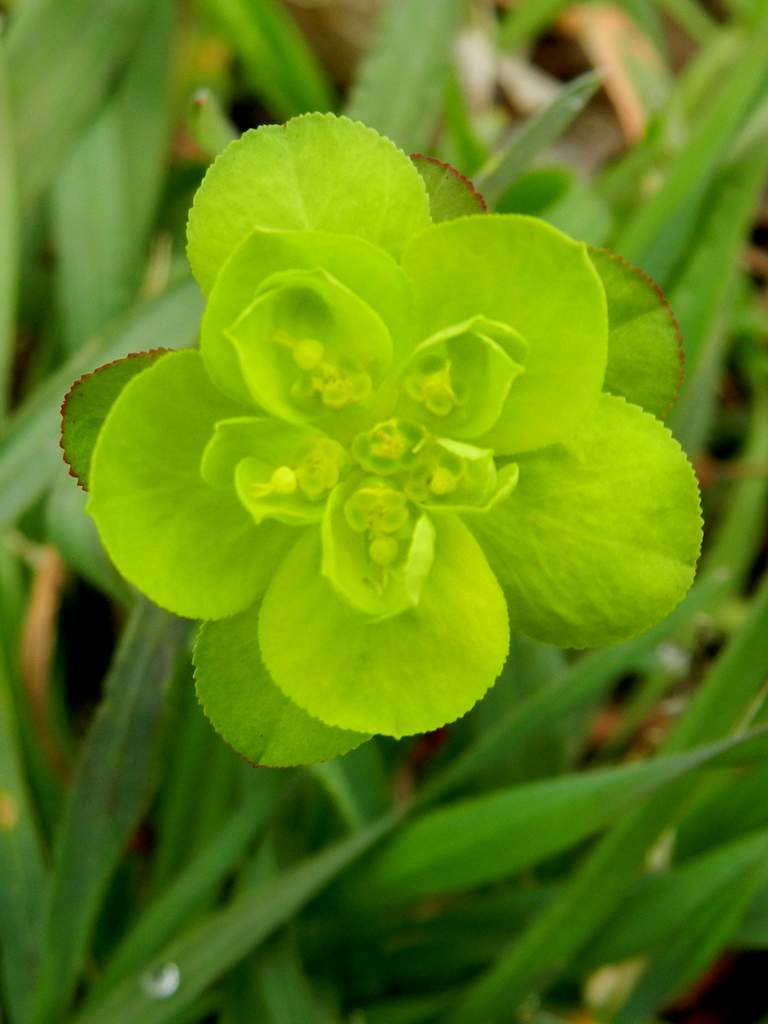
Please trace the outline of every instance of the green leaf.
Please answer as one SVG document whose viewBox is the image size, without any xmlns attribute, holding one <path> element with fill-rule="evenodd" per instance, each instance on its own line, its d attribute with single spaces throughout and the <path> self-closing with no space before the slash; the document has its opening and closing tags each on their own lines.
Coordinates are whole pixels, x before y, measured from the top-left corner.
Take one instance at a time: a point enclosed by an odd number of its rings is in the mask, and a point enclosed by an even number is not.
<svg viewBox="0 0 768 1024">
<path fill-rule="evenodd" d="M 39 965 L 39 933 L 45 888 L 48 881 L 33 803 L 26 776 L 19 725 L 15 711 L 10 664 L 16 652 L 8 650 L 4 641 L 0 653 L 0 875 L 3 880 L 0 890 L 0 942 L 3 951 L 2 964 L 3 995 L 9 1011 L 9 1018 L 14 1021 L 25 1021 L 34 995 Z"/>
<path fill-rule="evenodd" d="M 736 66 L 718 85 L 706 110 L 696 123 L 686 144 L 678 154 L 662 184 L 647 203 L 641 205 L 626 222 L 614 246 L 617 251 L 639 264 L 663 283 L 700 224 L 699 218 L 691 213 L 699 209 L 707 187 L 714 177 L 735 131 L 741 123 L 764 79 L 765 71 L 765 50 L 768 43 L 768 22 L 764 22 L 753 32 L 749 45 L 745 47 Z"/>
<path fill-rule="evenodd" d="M 363 60 L 352 88 L 346 111 L 349 116 L 370 125 L 390 138 L 407 151 L 419 150 L 429 144 L 432 139 L 444 97 L 444 89 L 451 67 L 452 48 L 467 8 L 466 0 L 386 0 L 380 11 L 375 40 Z"/>
<path fill-rule="evenodd" d="M 283 126 L 266 126 L 247 132 L 215 160 L 196 195 L 188 220 L 188 254 L 192 269 L 205 294 L 209 293 L 224 262 L 240 241 L 256 228 L 317 230 L 352 235 L 372 242 L 398 258 L 410 236 L 429 225 L 428 201 L 422 179 L 407 157 L 388 140 L 364 125 L 328 114 L 298 116 Z"/>
<path fill-rule="evenodd" d="M 64 4 L 56 0 L 41 0 L 25 6 L 24 14 L 13 19 L 7 37 L 11 92 L 14 108 L 19 114 L 16 130 L 19 166 L 25 169 L 19 183 L 23 208 L 27 211 L 40 197 L 82 132 L 94 117 L 135 46 L 153 5 L 149 0 L 119 0 L 108 5 L 101 0 L 73 0 Z"/>
<path fill-rule="evenodd" d="M 247 83 L 265 102 L 277 119 L 282 120 L 307 111 L 322 111 L 331 109 L 334 104 L 333 89 L 323 67 L 292 17 L 277 0 L 205 0 L 203 7 L 228 40 L 240 58 Z"/>
<path fill-rule="evenodd" d="M 232 493 L 214 490 L 200 478 L 200 460 L 217 422 L 243 411 L 215 391 L 207 378 L 199 352 L 171 352 L 126 385 L 104 423 L 92 457 L 88 511 L 96 521 L 101 539 L 120 573 L 159 604 L 191 618 L 220 618 L 240 611 L 258 598 L 289 541 L 281 524 L 266 523 L 258 527 Z"/>
<path fill-rule="evenodd" d="M 653 956 L 638 980 L 628 998 L 614 1018 L 615 1024 L 645 1024 L 659 1006 L 668 1004 L 675 996 L 682 995 L 688 988 L 730 943 L 753 897 L 768 878 L 766 859 L 768 852 L 768 840 L 763 836 L 763 857 L 756 863 L 745 865 L 740 874 L 685 916 L 685 926 L 678 929 Z"/>
<path fill-rule="evenodd" d="M 117 948 L 110 956 L 105 969 L 92 992 L 94 999 L 139 968 L 193 916 L 205 900 L 215 894 L 220 885 L 238 867 L 256 836 L 266 825 L 281 783 L 279 775 L 261 772 L 258 784 L 249 790 L 238 807 L 225 821 L 219 830 L 210 837 L 191 860 L 153 900 L 124 935 Z"/>
<path fill-rule="evenodd" d="M 85 743 L 57 839 L 54 876 L 48 902 L 44 934 L 42 973 L 36 993 L 34 1024 L 60 1019 L 78 976 L 104 891 L 128 840 L 144 812 L 149 799 L 154 772 L 158 729 L 164 709 L 165 686 L 188 634 L 186 625 L 142 601 L 134 612 L 105 685 L 105 697 Z"/>
<path fill-rule="evenodd" d="M 500 152 L 493 155 L 486 166 L 481 169 L 476 180 L 477 186 L 492 208 L 516 179 L 529 168 L 536 156 L 555 142 L 582 111 L 600 86 L 601 80 L 599 73 L 591 71 L 578 77 L 563 87 L 552 103 L 528 119 L 512 136 Z M 541 6 L 541 0 L 533 0 L 537 6 Z"/>
<path fill-rule="evenodd" d="M 145 1024 L 171 1024 L 177 1013 L 194 1002 L 199 994 L 295 914 L 313 897 L 370 848 L 398 819 L 394 816 L 388 816 L 286 869 L 276 878 L 247 891 L 174 940 L 146 965 L 149 970 L 158 970 L 170 963 L 176 964 L 183 983 L 167 999 L 156 999 L 141 982 L 144 972 L 127 978 L 102 1002 L 86 1009 L 74 1019 L 73 1024 L 134 1024 L 139 1019 Z"/>
<path fill-rule="evenodd" d="M 379 477 L 362 478 L 358 475 L 339 485 L 329 499 L 322 526 L 322 573 L 330 582 L 340 597 L 359 612 L 377 621 L 389 618 L 417 605 L 433 564 L 435 538 L 433 524 L 423 514 L 414 522 L 410 515 L 406 493 Z"/>
<path fill-rule="evenodd" d="M 539 220 L 511 215 L 475 216 L 436 225 L 415 238 L 404 255 L 404 268 L 414 282 L 422 338 L 479 314 L 515 329 L 528 344 L 524 372 L 513 384 L 497 425 L 475 442 L 505 454 L 541 447 L 568 436 L 596 405 L 604 377 L 607 345 L 607 319 L 604 292 L 584 245 L 573 241 Z"/>
<path fill-rule="evenodd" d="M 623 903 L 628 888 L 643 871 L 649 852 L 663 830 L 675 824 L 695 791 L 690 782 L 683 779 L 628 816 L 593 848 L 571 875 L 558 897 L 495 960 L 493 966 L 470 986 L 450 1020 L 451 1024 L 484 1024 L 534 990 L 538 990 L 555 965 L 560 971 Z M 764 667 L 768 652 L 768 584 L 764 583 L 751 603 L 749 615 L 708 674 L 689 708 L 665 745 L 666 751 L 680 751 L 727 735 L 749 711 L 764 682 Z"/>
<path fill-rule="evenodd" d="M 72 386 L 65 397 L 62 407 L 61 445 L 71 473 L 82 487 L 87 490 L 92 456 L 100 430 L 109 411 L 127 383 L 136 375 L 146 369 L 169 350 L 157 349 L 126 356 L 79 378 Z"/>
<path fill-rule="evenodd" d="M 401 269 L 388 254 L 363 239 L 314 231 L 267 231 L 255 230 L 243 240 L 224 265 L 209 296 L 201 326 L 201 348 L 210 377 L 224 393 L 245 404 L 251 404 L 253 400 L 242 379 L 242 374 L 234 347 L 225 333 L 251 304 L 257 290 L 268 277 L 281 272 L 321 269 L 368 305 L 389 330 L 395 350 L 395 359 L 398 364 L 410 353 L 414 342 L 414 329 L 410 285 Z"/>
<path fill-rule="evenodd" d="M 676 435 L 692 454 L 699 452 L 706 443 L 715 417 L 719 388 L 718 381 L 725 358 L 729 334 L 724 326 L 733 304 L 733 289 L 739 277 L 738 259 L 751 229 L 754 213 L 768 168 L 768 146 L 762 145 L 754 152 L 746 156 L 720 178 L 708 197 L 706 217 L 697 220 L 697 242 L 671 293 L 671 302 L 681 325 L 686 347 L 686 380 L 671 419 Z"/>
<path fill-rule="evenodd" d="M 558 166 L 545 167 L 530 170 L 517 178 L 500 199 L 497 205 L 498 212 L 523 214 L 541 217 L 553 226 L 570 236 L 583 240 L 593 245 L 602 245 L 610 233 L 612 224 L 612 213 L 605 199 L 597 194 L 593 185 L 585 180 L 580 173 Z"/>
<path fill-rule="evenodd" d="M 347 458 L 342 446 L 311 427 L 299 427 L 266 418 L 243 417 L 219 421 L 202 457 L 201 471 L 204 481 L 219 489 L 235 489 L 242 503 L 258 524 L 266 518 L 274 518 L 294 526 L 322 520 L 324 500 L 337 483 Z"/>
<path fill-rule="evenodd" d="M 628 808 L 674 780 L 733 756 L 733 743 L 717 744 L 688 753 L 656 758 L 643 762 L 537 781 L 445 805 L 423 815 L 403 829 L 380 850 L 359 878 L 360 899 L 388 905 L 395 901 L 418 899 L 434 893 L 459 891 L 504 879 L 571 847 L 618 818 Z"/>
<path fill-rule="evenodd" d="M 499 764 L 506 759 L 515 758 L 533 741 L 546 742 L 554 726 L 567 727 L 574 717 L 585 714 L 606 696 L 619 678 L 647 664 L 663 644 L 701 615 L 707 614 L 723 597 L 728 588 L 727 574 L 713 573 L 698 580 L 682 603 L 667 617 L 646 633 L 622 644 L 589 652 L 570 662 L 565 669 L 554 674 L 547 684 L 530 696 L 512 705 L 508 713 L 483 730 L 476 739 L 422 787 L 415 798 L 419 804 L 428 803 L 483 776 L 497 777 Z"/>
<path fill-rule="evenodd" d="M 585 647 L 614 642 L 644 631 L 678 605 L 692 583 L 701 542 L 699 495 L 695 475 L 681 448 L 659 421 L 619 397 L 603 395 L 594 417 L 569 442 L 519 457 L 520 476 L 518 487 L 489 513 L 471 523 L 509 597 L 512 628 L 544 641 L 562 646 Z"/>
<path fill-rule="evenodd" d="M 505 324 L 482 316 L 477 316 L 442 329 L 419 344 L 402 370 L 401 414 L 422 423 L 433 432 L 455 438 L 474 438 L 487 434 L 499 420 L 513 384 L 523 372 L 528 346 L 519 333 Z"/>
<path fill-rule="evenodd" d="M 15 337 L 14 324 L 18 270 L 18 189 L 16 160 L 8 79 L 6 65 L 5 40 L 0 38 L 0 135 L 4 140 L 0 153 L 0 419 L 4 420 L 10 396 Z"/>
<path fill-rule="evenodd" d="M 283 767 L 325 761 L 350 751 L 370 737 L 366 735 L 328 726 L 313 718 L 292 702 L 277 688 L 264 667 L 258 644 L 258 608 L 254 607 L 234 617 L 204 624 L 199 632 L 195 648 L 195 681 L 198 698 L 208 718 L 221 737 L 252 763 L 272 767 Z"/>
<path fill-rule="evenodd" d="M 64 347 L 73 352 L 135 300 L 143 278 L 151 224 L 166 164 L 170 106 L 170 64 L 175 15 L 172 0 L 161 0 L 153 5 L 117 90 L 78 141 L 58 174 L 52 194 L 53 245 L 57 254 L 57 295 Z"/>
<path fill-rule="evenodd" d="M 283 271 L 266 278 L 247 307 L 226 333 L 238 357 L 243 382 L 254 401 L 277 418 L 298 424 L 311 420 L 331 434 L 349 433 L 348 417 L 359 420 L 361 411 L 375 401 L 377 389 L 392 360 L 392 341 L 384 323 L 358 296 L 321 269 Z M 229 394 L 241 388 L 229 387 Z"/>
<path fill-rule="evenodd" d="M 677 397 L 682 382 L 683 368 L 682 338 L 678 324 L 660 289 L 645 274 L 616 255 L 605 250 L 591 249 L 590 256 L 603 284 L 607 297 L 609 326 L 608 357 L 604 386 L 608 391 L 622 396 L 661 419 L 668 414 Z"/>
<path fill-rule="evenodd" d="M 198 146 L 210 159 L 218 156 L 228 145 L 236 140 L 238 133 L 224 110 L 220 99 L 216 93 L 209 89 L 201 88 L 194 94 L 189 107 L 187 122 L 189 130 Z"/>
<path fill-rule="evenodd" d="M 579 959 L 580 966 L 594 969 L 606 963 L 616 963 L 648 953 L 663 953 L 678 935 L 688 932 L 679 925 L 714 904 L 718 897 L 731 894 L 740 881 L 766 862 L 768 835 L 762 830 L 728 843 L 720 843 L 703 855 L 665 871 L 652 873 L 638 880 L 619 909 Z M 733 790 L 733 779 L 723 776 L 723 782 Z"/>
<path fill-rule="evenodd" d="M 122 358 L 132 352 L 148 348 L 160 338 L 170 347 L 181 347 L 192 343 L 196 334 L 201 306 L 198 289 L 190 279 L 184 279 L 166 293 L 141 307 L 129 318 L 115 325 L 90 342 L 41 384 L 14 416 L 0 442 L 0 524 L 8 526 L 37 501 L 60 469 L 62 454 L 59 445 L 60 410 L 63 396 L 74 379 L 108 361 Z"/>
<path fill-rule="evenodd" d="M 483 197 L 474 187 L 472 182 L 449 164 L 421 154 L 412 154 L 411 159 L 424 181 L 429 199 L 431 218 L 434 222 L 453 219 L 461 216 L 487 212 L 487 206 Z"/>
<path fill-rule="evenodd" d="M 316 537 L 309 534 L 294 548 L 274 578 L 264 599 L 258 627 L 263 659 L 274 680 L 288 697 L 323 721 L 346 728 L 397 736 L 433 729 L 465 713 L 492 686 L 506 658 L 508 643 L 507 613 L 503 595 L 478 546 L 460 521 L 447 515 L 436 522 L 435 562 L 417 607 L 383 622 L 369 622 L 341 602 L 320 572 L 320 549 Z"/>
</svg>

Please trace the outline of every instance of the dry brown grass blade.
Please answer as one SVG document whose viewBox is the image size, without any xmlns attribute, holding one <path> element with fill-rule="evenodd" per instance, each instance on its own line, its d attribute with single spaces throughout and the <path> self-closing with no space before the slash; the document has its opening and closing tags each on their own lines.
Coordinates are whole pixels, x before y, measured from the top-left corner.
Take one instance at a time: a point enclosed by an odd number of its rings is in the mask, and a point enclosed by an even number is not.
<svg viewBox="0 0 768 1024">
<path fill-rule="evenodd" d="M 592 5 L 580 4 L 572 7 L 561 16 L 558 23 L 564 31 L 576 38 L 592 65 L 603 73 L 604 86 L 613 106 L 627 144 L 637 143 L 644 135 L 648 114 L 628 69 L 630 62 L 645 65 L 662 76 L 663 70 L 661 60 L 644 34 L 626 12 L 611 4 Z"/>
<path fill-rule="evenodd" d="M 68 760 L 61 748 L 52 728 L 49 710 L 51 673 L 56 644 L 58 616 L 66 573 L 65 564 L 54 547 L 45 547 L 42 552 L 34 576 L 20 643 L 20 670 L 32 718 L 42 751 L 56 774 L 63 778 L 68 774 Z"/>
</svg>

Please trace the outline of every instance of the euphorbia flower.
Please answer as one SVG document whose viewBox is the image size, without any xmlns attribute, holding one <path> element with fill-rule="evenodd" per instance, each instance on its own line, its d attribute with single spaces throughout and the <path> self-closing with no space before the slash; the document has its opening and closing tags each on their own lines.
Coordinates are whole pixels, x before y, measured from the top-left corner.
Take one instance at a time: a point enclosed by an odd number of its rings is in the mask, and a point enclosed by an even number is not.
<svg viewBox="0 0 768 1024">
<path fill-rule="evenodd" d="M 433 224 L 425 182 L 409 158 L 369 128 L 331 115 L 312 115 L 247 133 L 215 160 L 197 194 L 188 220 L 189 261 L 207 301 L 199 349 L 153 354 L 112 370 L 114 401 L 88 457 L 89 511 L 118 570 L 154 601 L 183 616 L 204 619 L 195 653 L 199 696 L 216 728 L 248 758 L 268 765 L 318 760 L 346 751 L 372 733 L 400 736 L 436 728 L 466 713 L 497 679 L 507 657 L 510 629 L 568 648 L 613 643 L 646 629 L 676 606 L 692 582 L 701 534 L 697 480 L 679 445 L 655 415 L 677 389 L 677 363 L 672 324 L 652 289 L 628 268 L 532 218 L 479 213 Z"/>
</svg>

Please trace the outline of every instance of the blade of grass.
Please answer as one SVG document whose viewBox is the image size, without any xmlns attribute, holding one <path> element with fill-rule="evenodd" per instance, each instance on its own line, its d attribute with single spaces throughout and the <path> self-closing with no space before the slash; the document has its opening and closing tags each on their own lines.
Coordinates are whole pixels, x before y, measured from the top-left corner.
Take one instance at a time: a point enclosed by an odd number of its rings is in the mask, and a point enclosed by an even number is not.
<svg viewBox="0 0 768 1024">
<path fill-rule="evenodd" d="M 213 159 L 231 142 L 237 138 L 238 133 L 224 111 L 216 94 L 208 89 L 199 89 L 193 98 L 189 111 L 188 122 L 190 131 L 197 144 L 209 158 Z"/>
<path fill-rule="evenodd" d="M 147 303 L 87 344 L 41 385 L 12 419 L 0 443 L 0 528 L 13 524 L 21 514 L 37 501 L 49 486 L 62 458 L 58 444 L 60 407 L 64 396 L 75 379 L 102 364 L 130 353 L 160 346 L 175 348 L 191 344 L 196 336 L 202 308 L 202 302 L 197 287 L 191 280 L 185 279 L 172 287 L 160 297 Z"/>
<path fill-rule="evenodd" d="M 175 1014 L 187 1006 L 213 982 L 254 949 L 391 829 L 399 818 L 393 814 L 308 857 L 262 886 L 249 890 L 171 943 L 147 964 L 149 972 L 173 963 L 178 969 L 179 984 L 174 993 L 160 1001 L 142 983 L 141 976 L 127 978 L 100 1004 L 85 1008 L 72 1024 L 133 1024 L 140 1019 L 143 1024 L 168 1024 Z"/>
<path fill-rule="evenodd" d="M 205 824 L 217 825 L 216 816 L 226 813 L 231 801 L 234 784 L 232 767 L 241 767 L 232 751 L 211 728 L 196 699 L 191 668 L 179 681 L 181 689 L 180 704 L 174 708 L 175 725 L 168 760 L 175 765 L 175 770 L 164 778 L 155 818 L 155 846 L 152 864 L 150 890 L 159 897 L 199 849 Z M 206 821 L 212 813 L 214 818 L 213 823 Z"/>
<path fill-rule="evenodd" d="M 643 762 L 548 779 L 445 805 L 417 819 L 379 850 L 359 878 L 359 898 L 388 905 L 397 900 L 411 900 L 434 893 L 459 891 L 503 879 L 569 848 L 609 824 L 629 808 L 670 783 L 708 766 L 716 767 L 723 754 L 731 764 L 734 748 L 743 742 L 739 740 L 699 748 L 687 754 L 654 758 Z M 749 758 L 756 756 L 750 746 Z"/>
<path fill-rule="evenodd" d="M 579 971 L 592 971 L 605 964 L 616 963 L 645 954 L 662 954 L 669 944 L 686 932 L 691 916 L 702 912 L 720 896 L 730 893 L 734 884 L 757 869 L 765 869 L 768 852 L 768 833 L 764 830 L 736 841 L 720 845 L 702 856 L 669 871 L 648 875 L 637 882 L 618 912 L 607 922 L 604 930 L 585 951 L 578 964 Z M 684 920 L 686 928 L 679 927 Z"/>
<path fill-rule="evenodd" d="M 765 54 L 768 43 L 768 20 L 759 26 L 737 65 L 696 124 L 686 145 L 675 159 L 658 191 L 631 216 L 616 240 L 615 247 L 621 254 L 637 263 L 663 283 L 688 243 L 695 221 L 691 214 L 692 209 L 698 209 L 705 193 L 723 159 L 729 138 L 734 135 L 765 78 Z"/>
<path fill-rule="evenodd" d="M 727 172 L 710 197 L 709 206 L 696 246 L 670 294 L 670 301 L 680 324 L 685 342 L 686 358 L 686 379 L 679 399 L 670 418 L 670 426 L 686 450 L 694 454 L 701 450 L 707 440 L 717 402 L 717 386 L 724 357 L 730 301 L 738 271 L 739 254 L 744 244 L 754 210 L 763 187 L 768 160 L 768 146 L 758 149 Z"/>
<path fill-rule="evenodd" d="M 8 57 L 13 108 L 19 115 L 16 127 L 19 166 L 25 169 L 19 183 L 22 210 L 26 212 L 45 190 L 80 134 L 98 111 L 136 42 L 152 0 L 68 0 L 37 0 L 24 16 L 12 21 L 7 36 Z"/>
<path fill-rule="evenodd" d="M 429 146 L 442 106 L 451 64 L 451 48 L 467 7 L 466 0 L 386 0 L 379 17 L 376 37 L 359 70 L 345 111 L 349 117 L 362 121 L 386 135 L 407 151 L 417 151 Z"/>
<path fill-rule="evenodd" d="M 57 256 L 58 303 L 65 350 L 73 352 L 134 301 L 144 274 L 144 258 L 165 159 L 169 122 L 170 77 L 169 72 L 174 13 L 170 0 L 154 3 L 130 61 L 116 92 L 73 149 L 56 180 L 52 200 L 53 235 Z"/>
<path fill-rule="evenodd" d="M 685 927 L 676 929 L 662 949 L 656 952 L 641 975 L 628 998 L 614 1018 L 615 1024 L 645 1024 L 659 1007 L 663 1007 L 674 997 L 682 993 L 728 945 L 754 896 L 768 878 L 768 841 L 763 837 L 762 856 L 757 863 L 750 864 L 726 886 L 712 894 L 709 900 L 702 902 L 685 917 Z"/>
<path fill-rule="evenodd" d="M 600 86 L 600 75 L 596 72 L 587 72 L 566 85 L 552 103 L 531 117 L 515 131 L 507 143 L 478 173 L 475 180 L 476 186 L 491 207 L 495 206 L 506 190 L 521 173 L 529 168 L 535 157 L 558 139 L 585 107 Z"/>
<path fill-rule="evenodd" d="M 322 1006 L 303 969 L 294 935 L 279 936 L 273 945 L 258 961 L 255 981 L 265 1008 L 264 1024 L 294 1024 L 299 1021 L 309 1024 L 335 1024 L 339 1020 Z M 242 1016 L 242 1024 L 247 1024 L 253 1017 Z"/>
<path fill-rule="evenodd" d="M 15 343 L 15 315 L 18 266 L 17 186 L 16 158 L 6 66 L 5 42 L 0 36 L 0 139 L 4 140 L 0 150 L 0 425 L 4 422 L 10 395 Z"/>
<path fill-rule="evenodd" d="M 701 611 L 710 608 L 727 589 L 728 573 L 720 572 L 700 579 L 686 599 L 670 616 L 647 633 L 631 641 L 582 656 L 548 685 L 512 709 L 508 717 L 499 721 L 420 789 L 415 798 L 418 807 L 458 788 L 481 772 L 489 770 L 499 759 L 511 757 L 518 744 L 529 742 L 532 737 L 551 727 L 551 723 L 599 701 L 621 674 L 638 665 L 661 643 Z"/>
<path fill-rule="evenodd" d="M 149 802 L 155 762 L 156 740 L 165 705 L 165 690 L 175 662 L 188 636 L 190 625 L 141 600 L 132 615 L 105 683 L 105 695 L 85 741 L 56 842 L 54 872 L 46 909 L 41 962 L 42 966 L 32 1021 L 43 1024 L 60 1017 L 76 983 L 103 894 L 124 847 Z"/>
<path fill-rule="evenodd" d="M 530 993 L 544 986 L 556 971 L 561 971 L 622 902 L 628 889 L 641 872 L 647 853 L 661 832 L 680 814 L 693 792 L 686 779 L 666 789 L 629 816 L 597 843 L 571 876 L 557 899 L 512 943 L 491 968 L 470 985 L 445 1024 L 493 1024 Z M 721 655 L 665 749 L 673 753 L 713 741 L 735 727 L 764 683 L 764 666 L 768 657 L 768 579 L 752 602 L 749 618 Z"/>
<path fill-rule="evenodd" d="M 0 946 L 2 950 L 2 986 L 10 1020 L 18 1024 L 26 1019 L 34 993 L 39 962 L 38 934 L 46 876 L 39 836 L 31 800 L 26 781 L 12 691 L 9 678 L 11 658 L 4 644 L 0 654 L 0 880 Z"/>
<path fill-rule="evenodd" d="M 205 0 L 204 9 L 226 37 L 241 60 L 248 84 L 278 119 L 283 120 L 308 111 L 325 111 L 333 109 L 335 102 L 333 88 L 323 68 L 290 15 L 274 0 Z"/>
<path fill-rule="evenodd" d="M 548 27 L 569 4 L 572 0 L 521 0 L 503 19 L 500 31 L 500 43 L 503 48 L 510 50 L 521 48 L 529 43 L 542 31 Z"/>
<path fill-rule="evenodd" d="M 661 6 L 666 12 L 689 36 L 693 41 L 700 45 L 706 45 L 718 31 L 718 26 L 702 5 L 694 0 L 661 0 Z"/>
<path fill-rule="evenodd" d="M 739 592 L 744 585 L 754 561 L 762 546 L 765 530 L 765 509 L 768 502 L 768 474 L 763 470 L 768 464 L 768 375 L 759 371 L 752 375 L 752 389 L 750 405 L 750 426 L 743 452 L 733 465 L 742 475 L 732 483 L 725 510 L 704 553 L 701 571 L 713 570 L 720 566 L 728 566 L 731 571 L 734 590 Z"/>
<path fill-rule="evenodd" d="M 391 806 L 391 796 L 388 789 L 388 783 L 380 751 L 375 742 L 368 742 L 346 755 L 331 761 L 311 766 L 308 770 L 325 789 L 333 802 L 341 820 L 351 828 L 358 828 L 386 812 Z"/>
<path fill-rule="evenodd" d="M 279 780 L 271 776 L 264 776 L 258 789 L 251 788 L 242 804 L 170 884 L 147 908 L 110 958 L 104 973 L 90 994 L 96 1001 L 118 982 L 139 968 L 167 942 L 221 884 L 238 864 L 263 826 L 273 806 Z"/>
</svg>

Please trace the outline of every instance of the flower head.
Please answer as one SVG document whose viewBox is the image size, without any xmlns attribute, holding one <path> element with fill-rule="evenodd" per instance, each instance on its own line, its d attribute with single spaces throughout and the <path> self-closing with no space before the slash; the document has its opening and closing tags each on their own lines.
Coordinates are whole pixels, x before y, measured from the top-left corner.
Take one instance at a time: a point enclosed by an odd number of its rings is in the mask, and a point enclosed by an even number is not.
<svg viewBox="0 0 768 1024">
<path fill-rule="evenodd" d="M 205 619 L 196 650 L 199 695 L 214 723 L 229 741 L 253 759 L 273 765 L 325 758 L 351 748 L 372 732 L 397 736 L 435 728 L 465 713 L 494 683 L 507 657 L 510 627 L 547 642 L 576 647 L 615 642 L 649 627 L 679 601 L 692 581 L 700 540 L 697 484 L 684 454 L 654 413 L 670 388 L 669 345 L 639 353 L 633 378 L 632 323 L 617 323 L 616 274 L 628 273 L 647 301 L 650 291 L 632 272 L 535 219 L 481 213 L 433 224 L 425 184 L 410 159 L 369 128 L 331 115 L 312 115 L 245 134 L 214 163 L 197 194 L 189 219 L 189 260 L 206 298 L 199 350 L 163 353 L 124 383 L 99 432 L 89 467 L 90 511 L 116 567 L 150 598 L 182 615 Z"/>
</svg>

